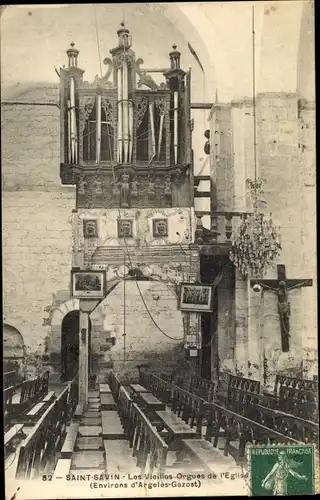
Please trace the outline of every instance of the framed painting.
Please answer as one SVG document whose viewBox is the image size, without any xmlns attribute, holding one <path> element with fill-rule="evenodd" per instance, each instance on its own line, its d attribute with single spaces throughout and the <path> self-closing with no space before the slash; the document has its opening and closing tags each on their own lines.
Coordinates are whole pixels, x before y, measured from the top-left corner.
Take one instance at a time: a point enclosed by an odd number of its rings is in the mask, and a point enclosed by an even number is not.
<svg viewBox="0 0 320 500">
<path fill-rule="evenodd" d="M 71 284 L 72 296 L 78 298 L 91 298 L 96 299 L 105 297 L 106 283 L 106 271 L 77 270 L 71 270 Z"/>
<path fill-rule="evenodd" d="M 199 285 L 188 283 L 181 283 L 179 306 L 180 310 L 184 311 L 197 312 L 212 312 L 212 286 L 203 284 Z"/>
</svg>

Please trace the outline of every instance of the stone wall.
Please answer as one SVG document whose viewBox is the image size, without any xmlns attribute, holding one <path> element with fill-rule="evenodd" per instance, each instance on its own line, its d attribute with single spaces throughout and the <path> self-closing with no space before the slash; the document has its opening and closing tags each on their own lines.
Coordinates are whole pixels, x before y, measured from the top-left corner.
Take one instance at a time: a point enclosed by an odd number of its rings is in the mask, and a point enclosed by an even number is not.
<svg viewBox="0 0 320 500">
<path fill-rule="evenodd" d="M 14 101 L 9 104 L 2 104 L 2 153 L 3 211 L 3 270 L 4 292 L 4 313 L 9 324 L 18 324 L 20 333 L 27 348 L 42 354 L 44 350 L 45 338 L 51 335 L 50 325 L 42 326 L 48 314 L 44 309 L 52 304 L 53 296 L 59 289 L 69 289 L 72 239 L 71 212 L 75 204 L 74 189 L 61 187 L 59 177 L 60 148 L 59 143 L 59 109 L 54 105 L 58 96 L 55 86 L 35 85 L 31 88 L 17 85 L 14 89 Z M 14 102 L 23 102 L 29 104 L 14 104 Z"/>
<path fill-rule="evenodd" d="M 271 292 L 256 294 L 238 274 L 235 289 L 235 338 L 233 370 L 271 384 L 276 373 L 284 372 L 294 375 L 311 376 L 316 368 L 316 288 L 315 173 L 314 104 L 299 100 L 297 94 L 267 93 L 258 95 L 256 112 L 257 118 L 257 176 L 266 179 L 266 190 L 267 211 L 271 211 L 274 222 L 279 225 L 283 249 L 278 263 L 286 264 L 287 278 L 313 278 L 313 287 L 294 290 L 290 292 L 291 312 L 291 345 L 289 354 L 281 351 L 281 337 L 276 294 Z M 214 105 L 211 117 L 213 130 L 227 131 L 231 145 L 220 142 L 220 161 L 212 160 L 212 176 L 216 181 L 217 209 L 250 211 L 250 201 L 245 184 L 246 178 L 254 179 L 253 137 L 253 116 L 252 101 L 245 99 L 228 105 Z M 220 347 L 219 352 L 226 352 L 230 339 L 226 339 L 224 327 L 219 332 Z M 220 291 L 219 313 L 221 318 L 227 301 Z M 276 266 L 267 272 L 265 278 L 276 278 Z M 233 188 L 234 192 L 233 203 L 229 195 Z M 218 141 L 212 139 L 212 148 Z"/>
<path fill-rule="evenodd" d="M 93 369 L 102 379 L 111 367 L 124 379 L 138 378 L 137 364 L 150 364 L 155 371 L 165 371 L 176 364 L 183 355 L 182 345 L 184 336 L 181 312 L 177 308 L 177 297 L 172 290 L 163 283 L 152 281 L 121 281 L 115 288 L 90 316 L 92 323 L 92 349 L 94 361 Z"/>
</svg>

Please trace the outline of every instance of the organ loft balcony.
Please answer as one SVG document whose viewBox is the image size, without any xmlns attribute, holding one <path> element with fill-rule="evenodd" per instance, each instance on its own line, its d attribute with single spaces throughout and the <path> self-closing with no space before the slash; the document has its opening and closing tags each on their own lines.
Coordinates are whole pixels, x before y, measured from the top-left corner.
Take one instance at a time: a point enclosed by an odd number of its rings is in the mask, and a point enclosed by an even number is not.
<svg viewBox="0 0 320 500">
<path fill-rule="evenodd" d="M 180 53 L 175 45 L 169 54 L 167 68 L 143 68 L 144 61 L 136 56 L 131 47 L 132 39 L 129 31 L 122 22 L 118 34 L 118 45 L 110 51 L 111 57 L 104 58 L 105 74 L 90 83 L 83 80 L 84 71 L 78 67 L 79 52 L 72 43 L 67 52 L 68 66 L 60 69 L 61 154 L 60 173 L 62 184 L 73 184 L 77 186 L 77 204 L 82 207 L 111 208 L 119 206 L 125 208 L 138 208 L 142 206 L 193 206 L 190 85 L 191 72 L 180 69 Z"/>
</svg>

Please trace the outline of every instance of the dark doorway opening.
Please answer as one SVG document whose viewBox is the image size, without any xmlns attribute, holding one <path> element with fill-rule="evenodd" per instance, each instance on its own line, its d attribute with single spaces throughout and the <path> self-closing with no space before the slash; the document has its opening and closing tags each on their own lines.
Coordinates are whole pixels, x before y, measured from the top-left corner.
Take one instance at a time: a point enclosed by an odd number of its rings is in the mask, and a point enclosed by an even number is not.
<svg viewBox="0 0 320 500">
<path fill-rule="evenodd" d="M 61 381 L 71 380 L 75 377 L 79 369 L 79 334 L 80 310 L 75 310 L 69 312 L 63 319 L 61 329 Z M 88 347 L 89 355 L 89 372 L 90 374 L 91 360 L 91 322 L 89 317 Z"/>
<path fill-rule="evenodd" d="M 202 339 L 201 362 L 200 372 L 202 377 L 207 379 L 218 380 L 219 370 L 218 339 L 218 302 L 217 289 L 214 287 L 213 296 L 213 309 L 211 313 L 202 314 Z M 228 268 L 228 273 L 232 267 L 232 265 L 227 256 L 200 256 L 200 266 L 201 282 L 204 283 L 212 284 L 222 270 Z"/>
</svg>

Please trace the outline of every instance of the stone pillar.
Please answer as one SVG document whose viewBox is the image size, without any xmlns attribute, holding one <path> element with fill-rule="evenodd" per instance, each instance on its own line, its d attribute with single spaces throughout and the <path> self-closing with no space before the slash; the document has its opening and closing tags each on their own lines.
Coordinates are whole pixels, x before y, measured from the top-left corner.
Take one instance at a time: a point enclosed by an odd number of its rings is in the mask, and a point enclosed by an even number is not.
<svg viewBox="0 0 320 500">
<path fill-rule="evenodd" d="M 248 304 L 248 377 L 262 382 L 261 375 L 261 368 L 263 365 L 263 354 L 261 351 L 261 320 L 263 320 L 263 315 L 261 309 L 261 293 L 254 292 L 250 285 L 250 279 L 247 283 L 248 289 L 247 288 Z"/>
<path fill-rule="evenodd" d="M 79 325 L 80 323 L 79 342 L 79 402 L 84 408 L 87 406 L 88 398 L 88 340 L 89 320 L 89 316 L 88 312 L 83 312 L 81 309 L 81 300 L 80 302 L 80 318 Z"/>
<path fill-rule="evenodd" d="M 248 285 L 247 281 L 242 278 L 238 270 L 236 270 L 235 297 L 235 312 L 236 316 L 235 335 L 236 339 L 235 346 L 235 364 L 237 372 L 246 378 L 248 375 L 248 296 L 247 289 Z"/>
</svg>

